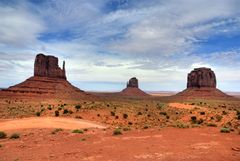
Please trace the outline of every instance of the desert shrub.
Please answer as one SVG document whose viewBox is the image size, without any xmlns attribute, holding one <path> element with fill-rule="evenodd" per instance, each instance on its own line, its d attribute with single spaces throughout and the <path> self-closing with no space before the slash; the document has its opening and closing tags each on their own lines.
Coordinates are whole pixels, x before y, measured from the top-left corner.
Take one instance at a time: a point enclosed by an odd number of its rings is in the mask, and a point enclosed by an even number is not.
<svg viewBox="0 0 240 161">
<path fill-rule="evenodd" d="M 98 117 L 100 117 L 100 114 L 97 114 Z"/>
<path fill-rule="evenodd" d="M 82 130 L 86 132 L 89 130 L 86 128 L 84 129 Z"/>
<path fill-rule="evenodd" d="M 123 114 L 123 118 L 126 119 L 128 118 L 128 115 L 127 114 Z"/>
<path fill-rule="evenodd" d="M 7 134 L 5 132 L 1 131 L 0 132 L 0 139 L 3 139 L 7 137 Z"/>
<path fill-rule="evenodd" d="M 78 119 L 82 119 L 82 117 L 81 116 L 77 116 L 74 118 Z"/>
<path fill-rule="evenodd" d="M 119 119 L 119 116 L 115 116 L 115 119 Z"/>
<path fill-rule="evenodd" d="M 166 118 L 169 119 L 171 117 L 167 115 Z"/>
<path fill-rule="evenodd" d="M 42 113 L 38 111 L 37 113 L 36 111 L 36 116 L 38 116 L 38 118 L 41 114 Z"/>
<path fill-rule="evenodd" d="M 151 117 L 151 115 L 149 114 L 146 116 Z"/>
<path fill-rule="evenodd" d="M 145 125 L 144 124 L 143 129 L 148 129 L 149 127 L 149 125 Z"/>
<path fill-rule="evenodd" d="M 59 111 L 55 111 L 55 116 L 58 117 L 59 115 Z"/>
<path fill-rule="evenodd" d="M 206 112 L 202 111 L 201 110 L 200 115 L 205 115 L 205 113 Z"/>
<path fill-rule="evenodd" d="M 64 130 L 60 128 L 58 128 L 54 130 L 50 133 L 55 134 L 59 132 Z"/>
<path fill-rule="evenodd" d="M 52 110 L 52 108 L 50 104 L 48 107 L 48 110 Z"/>
<path fill-rule="evenodd" d="M 81 104 L 80 106 L 79 104 L 75 106 L 75 108 L 78 112 L 79 109 L 81 109 Z"/>
<path fill-rule="evenodd" d="M 123 131 L 130 131 L 131 130 L 130 127 L 125 127 L 124 126 Z"/>
<path fill-rule="evenodd" d="M 73 130 L 72 133 L 74 133 L 83 134 L 83 130 L 77 129 Z"/>
<path fill-rule="evenodd" d="M 214 116 L 216 117 L 217 122 L 221 121 L 223 117 L 224 116 L 218 115 Z"/>
<path fill-rule="evenodd" d="M 137 115 L 142 115 L 142 112 L 138 112 Z"/>
<path fill-rule="evenodd" d="M 166 116 L 168 114 L 165 112 L 161 112 L 158 114 Z"/>
<path fill-rule="evenodd" d="M 177 125 L 176 123 L 175 127 L 180 128 L 189 128 L 189 125 L 187 125 L 181 122 L 177 122 Z"/>
<path fill-rule="evenodd" d="M 197 124 L 201 124 L 205 121 L 202 119 L 200 119 L 196 121 Z"/>
<path fill-rule="evenodd" d="M 0 143 L 0 148 L 3 147 L 2 143 L 1 145 Z"/>
<path fill-rule="evenodd" d="M 228 113 L 226 111 L 222 111 L 222 114 L 225 115 Z"/>
<path fill-rule="evenodd" d="M 212 127 L 217 127 L 217 125 L 213 123 L 208 123 L 207 126 Z"/>
<path fill-rule="evenodd" d="M 220 132 L 225 133 L 230 133 L 231 129 L 229 128 L 224 127 L 220 129 Z"/>
<path fill-rule="evenodd" d="M 16 133 L 13 133 L 10 137 L 10 139 L 16 139 L 20 138 L 20 134 Z"/>
<path fill-rule="evenodd" d="M 122 135 L 121 129 L 118 128 L 113 131 L 113 135 Z"/>
<path fill-rule="evenodd" d="M 109 103 L 108 105 L 107 103 L 107 107 L 110 107 Z"/>
<path fill-rule="evenodd" d="M 133 123 L 132 122 L 128 122 L 128 125 L 132 125 Z"/>
<path fill-rule="evenodd" d="M 69 113 L 68 109 L 64 109 L 63 114 L 65 114 Z"/>
<path fill-rule="evenodd" d="M 62 109 L 62 107 L 58 107 L 58 111 L 61 111 Z"/>
<path fill-rule="evenodd" d="M 115 112 L 111 111 L 111 116 L 115 116 Z"/>
<path fill-rule="evenodd" d="M 195 116 L 191 116 L 191 119 L 192 123 L 196 123 L 197 119 L 197 117 Z"/>
<path fill-rule="evenodd" d="M 240 115 L 239 116 L 238 114 L 237 119 L 240 120 Z"/>
</svg>

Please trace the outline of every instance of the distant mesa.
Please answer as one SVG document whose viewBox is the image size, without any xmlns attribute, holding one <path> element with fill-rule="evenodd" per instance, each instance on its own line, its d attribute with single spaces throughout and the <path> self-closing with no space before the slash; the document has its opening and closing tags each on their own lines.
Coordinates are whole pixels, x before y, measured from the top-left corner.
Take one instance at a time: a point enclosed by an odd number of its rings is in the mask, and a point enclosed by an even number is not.
<svg viewBox="0 0 240 161">
<path fill-rule="evenodd" d="M 127 87 L 139 88 L 138 87 L 138 79 L 135 77 L 131 78 L 127 83 Z"/>
<path fill-rule="evenodd" d="M 63 68 L 61 69 L 58 65 L 58 58 L 53 56 L 49 56 L 42 54 L 38 54 L 35 59 L 34 68 L 34 76 L 19 84 L 10 87 L 1 91 L 0 96 L 12 96 L 17 97 L 15 96 L 26 97 L 38 97 L 43 96 L 45 99 L 48 96 L 52 98 L 77 98 L 82 97 L 87 95 L 85 92 L 70 84 L 67 80 L 65 68 L 65 62 L 63 62 Z"/>
<path fill-rule="evenodd" d="M 214 72 L 209 68 L 196 68 L 188 74 L 187 87 L 188 88 L 201 88 L 203 87 L 216 88 L 216 77 Z"/>
<path fill-rule="evenodd" d="M 140 89 L 139 88 L 138 83 L 138 79 L 135 77 L 131 78 L 127 83 L 127 87 L 120 92 L 121 95 L 130 96 L 149 96 L 149 95 Z"/>
<path fill-rule="evenodd" d="M 231 97 L 229 96 L 218 89 L 216 87 L 217 84 L 216 77 L 215 73 L 209 68 L 201 67 L 203 68 L 196 68 L 188 74 L 187 81 L 187 89 L 181 92 L 176 95 L 177 96 L 188 98 L 216 98 Z"/>
</svg>

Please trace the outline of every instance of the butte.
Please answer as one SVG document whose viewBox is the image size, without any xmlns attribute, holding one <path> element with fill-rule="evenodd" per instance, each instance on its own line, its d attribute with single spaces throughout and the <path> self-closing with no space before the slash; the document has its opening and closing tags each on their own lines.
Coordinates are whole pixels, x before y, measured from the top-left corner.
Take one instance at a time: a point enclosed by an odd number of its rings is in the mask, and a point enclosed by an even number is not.
<svg viewBox="0 0 240 161">
<path fill-rule="evenodd" d="M 72 85 L 67 80 L 65 68 L 65 62 L 63 62 L 63 65 L 62 70 L 58 65 L 58 58 L 53 56 L 47 56 L 43 54 L 38 54 L 35 59 L 34 68 L 34 75 L 23 82 L 14 86 L 12 86 L 8 88 L 1 91 L 0 94 L 1 97 L 24 97 L 57 98 L 81 98 L 87 95 L 85 92 Z"/>
<path fill-rule="evenodd" d="M 134 77 L 130 79 L 127 83 L 127 87 L 120 92 L 121 95 L 128 96 L 135 96 L 140 97 L 145 96 L 149 96 L 149 95 L 140 89 L 139 88 L 138 83 L 138 79 Z"/>
<path fill-rule="evenodd" d="M 202 98 L 206 99 L 223 98 L 230 98 L 230 96 L 229 96 L 218 89 L 216 88 L 217 84 L 216 77 L 215 73 L 209 68 L 201 67 L 203 68 L 196 68 L 188 74 L 187 81 L 187 89 L 175 95 L 178 97 L 189 98 Z"/>
</svg>

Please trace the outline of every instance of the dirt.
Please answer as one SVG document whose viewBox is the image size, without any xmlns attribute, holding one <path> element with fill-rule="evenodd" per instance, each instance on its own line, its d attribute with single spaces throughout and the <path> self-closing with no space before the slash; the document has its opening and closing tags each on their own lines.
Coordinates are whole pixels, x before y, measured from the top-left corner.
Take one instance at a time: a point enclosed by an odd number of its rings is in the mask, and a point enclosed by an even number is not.
<svg viewBox="0 0 240 161">
<path fill-rule="evenodd" d="M 112 135 L 112 129 L 103 130 L 97 129 L 88 130 L 82 134 L 74 134 L 67 130 L 61 131 L 54 134 L 51 133 L 53 129 L 34 129 L 16 130 L 21 133 L 20 139 L 6 139 L 0 140 L 1 147 L 0 150 L 0 161 L 11 161 L 15 160 L 22 161 L 30 160 L 39 161 L 57 161 L 61 160 L 70 161 L 121 161 L 125 160 L 130 161 L 154 161 L 158 160 L 167 161 L 199 161 L 203 160 L 214 161 L 238 161 L 240 158 L 240 136 L 233 133 L 228 134 L 220 133 L 218 128 L 195 128 L 187 129 L 165 128 L 163 129 L 133 130 L 125 132 L 121 135 L 116 136 Z M 15 130 L 6 131 L 10 134 L 17 131 Z"/>
<path fill-rule="evenodd" d="M 0 129 L 3 130 L 15 130 L 24 129 L 43 128 L 55 128 L 70 129 L 74 129 L 93 128 L 105 128 L 105 126 L 95 123 L 89 121 L 76 119 L 68 118 L 47 117 L 40 117 L 42 118 L 36 117 L 31 117 L 33 118 L 28 118 L 8 120 L 1 120 L 0 125 Z"/>
</svg>

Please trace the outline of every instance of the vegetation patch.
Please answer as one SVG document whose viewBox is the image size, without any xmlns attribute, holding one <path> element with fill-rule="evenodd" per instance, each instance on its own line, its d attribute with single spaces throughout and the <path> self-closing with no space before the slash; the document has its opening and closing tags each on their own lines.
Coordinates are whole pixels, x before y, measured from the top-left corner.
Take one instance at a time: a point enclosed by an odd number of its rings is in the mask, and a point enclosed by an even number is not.
<svg viewBox="0 0 240 161">
<path fill-rule="evenodd" d="M 113 135 L 122 135 L 121 129 L 119 128 L 118 128 L 113 131 Z"/>
<path fill-rule="evenodd" d="M 74 133 L 83 134 L 83 130 L 77 129 L 73 130 L 72 133 Z"/>
<path fill-rule="evenodd" d="M 223 133 L 230 133 L 231 129 L 229 128 L 224 127 L 220 129 L 220 132 Z"/>
<path fill-rule="evenodd" d="M 5 132 L 1 131 L 0 132 L 0 139 L 3 139 L 7 137 L 7 134 Z"/>
<path fill-rule="evenodd" d="M 13 133 L 10 137 L 10 139 L 16 139 L 20 138 L 20 134 L 16 133 Z"/>
</svg>

